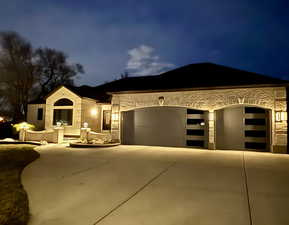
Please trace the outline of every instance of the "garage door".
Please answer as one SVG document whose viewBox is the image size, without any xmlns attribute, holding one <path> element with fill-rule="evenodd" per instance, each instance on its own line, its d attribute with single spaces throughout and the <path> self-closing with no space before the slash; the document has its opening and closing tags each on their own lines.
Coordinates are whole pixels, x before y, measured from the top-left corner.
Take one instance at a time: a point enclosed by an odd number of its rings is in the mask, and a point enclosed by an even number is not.
<svg viewBox="0 0 289 225">
<path fill-rule="evenodd" d="M 188 109 L 181 107 L 167 107 L 163 106 L 161 107 L 154 107 L 138 109 L 130 111 L 122 112 L 122 129 L 121 134 L 122 144 L 144 145 L 159 146 L 186 147 L 206 147 L 207 140 L 205 140 L 207 137 L 206 133 L 204 116 L 202 111 Z"/>
<path fill-rule="evenodd" d="M 216 145 L 217 149 L 247 150 L 260 151 L 270 151 L 270 111 L 262 108 L 254 107 L 232 107 L 219 110 L 216 113 Z"/>
<path fill-rule="evenodd" d="M 122 112 L 122 143 L 125 144 L 141 145 L 164 146 L 173 146 L 184 147 L 186 143 L 186 135 L 185 131 L 186 123 L 186 112 L 185 108 L 171 107 L 152 107 L 148 108 L 137 109 L 132 111 Z"/>
</svg>

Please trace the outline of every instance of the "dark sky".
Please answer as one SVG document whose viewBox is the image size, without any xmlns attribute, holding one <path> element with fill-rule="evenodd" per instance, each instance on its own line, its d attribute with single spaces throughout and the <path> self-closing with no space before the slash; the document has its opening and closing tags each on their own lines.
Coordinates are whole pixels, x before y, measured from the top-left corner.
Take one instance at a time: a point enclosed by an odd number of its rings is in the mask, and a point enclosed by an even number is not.
<svg viewBox="0 0 289 225">
<path fill-rule="evenodd" d="M 0 30 L 11 30 L 16 31 L 32 42 L 33 46 L 37 47 L 41 46 L 55 48 L 63 51 L 68 54 L 70 62 L 80 62 L 87 72 L 77 80 L 77 85 L 84 84 L 95 85 L 118 78 L 123 71 L 127 71 L 132 75 L 138 75 L 155 74 L 187 64 L 202 62 L 211 62 L 286 79 L 289 79 L 289 0 L 271 0 L 187 0 L 159 1 L 123 0 L 119 1 L 113 0 L 100 1 L 94 0 L 77 1 L 67 0 L 1 0 L 0 15 Z"/>
</svg>

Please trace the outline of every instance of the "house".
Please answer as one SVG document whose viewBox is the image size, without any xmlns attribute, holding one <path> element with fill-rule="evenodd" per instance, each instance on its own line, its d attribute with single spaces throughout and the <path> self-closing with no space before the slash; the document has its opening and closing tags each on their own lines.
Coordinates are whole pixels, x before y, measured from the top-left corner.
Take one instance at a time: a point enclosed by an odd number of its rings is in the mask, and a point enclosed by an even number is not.
<svg viewBox="0 0 289 225">
<path fill-rule="evenodd" d="M 48 95 L 45 101 L 33 101 L 28 108 L 28 122 L 36 125 L 40 128 L 50 129 L 59 122 L 64 124 L 64 135 L 79 135 L 80 129 L 85 122 L 93 131 L 101 133 L 110 132 L 113 139 L 125 144 L 190 147 L 217 149 L 251 150 L 287 153 L 287 89 L 289 82 L 275 78 L 210 63 L 190 64 L 158 75 L 138 77 L 129 77 L 121 79 L 95 87 L 84 86 L 78 87 L 61 86 Z"/>
</svg>

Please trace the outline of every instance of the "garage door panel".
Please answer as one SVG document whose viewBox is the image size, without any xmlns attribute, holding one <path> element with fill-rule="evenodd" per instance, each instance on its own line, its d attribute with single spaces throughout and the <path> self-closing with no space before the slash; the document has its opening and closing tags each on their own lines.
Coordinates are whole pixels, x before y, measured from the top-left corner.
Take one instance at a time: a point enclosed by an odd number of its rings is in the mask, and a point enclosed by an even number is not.
<svg viewBox="0 0 289 225">
<path fill-rule="evenodd" d="M 238 107 L 231 107 L 217 110 L 216 115 L 216 138 L 217 142 L 216 145 L 218 149 L 248 150 L 259 151 L 269 151 L 270 141 L 270 126 L 269 111 L 262 108 L 246 106 L 242 106 Z"/>
<path fill-rule="evenodd" d="M 138 109 L 131 111 L 123 112 L 122 119 L 122 143 L 125 144 L 154 145 L 159 146 L 169 146 L 186 147 L 186 109 L 177 107 L 152 107 L 150 108 Z"/>
</svg>

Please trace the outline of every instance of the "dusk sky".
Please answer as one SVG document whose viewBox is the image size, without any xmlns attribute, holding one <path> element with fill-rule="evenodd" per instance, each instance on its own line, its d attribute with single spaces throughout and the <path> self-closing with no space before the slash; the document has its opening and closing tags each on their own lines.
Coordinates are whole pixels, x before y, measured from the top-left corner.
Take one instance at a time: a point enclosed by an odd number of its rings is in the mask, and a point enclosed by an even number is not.
<svg viewBox="0 0 289 225">
<path fill-rule="evenodd" d="M 203 0 L 155 1 L 128 0 L 116 1 L 108 0 L 104 1 L 38 0 L 1 0 L 0 17 L 0 31 L 13 30 L 32 42 L 34 47 L 49 47 L 64 51 L 69 57 L 70 62 L 76 62 L 82 64 L 86 72 L 75 81 L 77 85 L 87 84 L 95 85 L 118 78 L 126 70 L 132 75 L 154 75 L 187 64 L 203 62 L 210 62 L 269 75 L 289 80 L 289 0 Z"/>
</svg>

